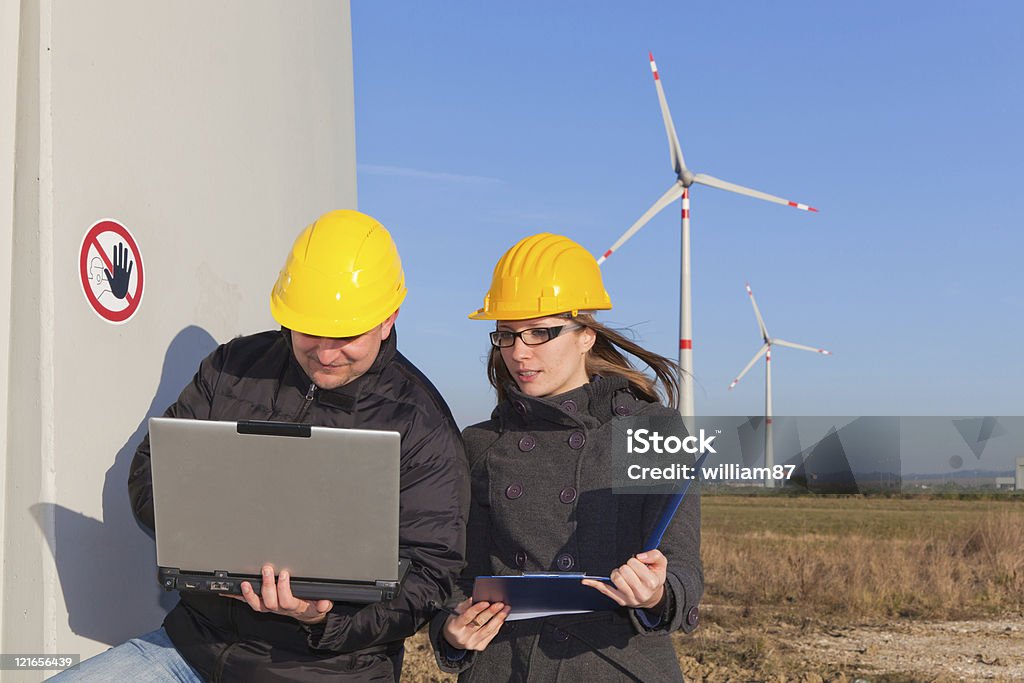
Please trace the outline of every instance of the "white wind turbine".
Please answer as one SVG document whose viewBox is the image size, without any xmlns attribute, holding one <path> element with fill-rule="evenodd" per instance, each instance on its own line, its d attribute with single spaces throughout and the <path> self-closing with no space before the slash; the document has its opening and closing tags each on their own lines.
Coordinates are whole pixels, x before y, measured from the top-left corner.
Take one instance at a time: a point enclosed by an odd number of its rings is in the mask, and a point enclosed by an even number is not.
<svg viewBox="0 0 1024 683">
<path fill-rule="evenodd" d="M 684 416 L 694 416 L 691 295 L 690 248 L 690 221 L 689 188 L 695 183 L 725 190 L 808 211 L 817 212 L 815 208 L 741 186 L 701 173 L 694 174 L 686 168 L 683 156 L 666 100 L 653 54 L 649 53 L 650 62 L 669 144 L 671 161 L 677 177 L 673 184 L 597 261 L 601 264 L 665 207 L 677 199 L 682 198 L 679 348 L 679 364 L 683 372 L 679 411 Z"/>
<path fill-rule="evenodd" d="M 765 356 L 766 379 L 765 384 L 765 467 L 771 469 L 774 464 L 772 429 L 773 418 L 771 392 L 771 347 L 776 345 L 814 352 L 828 356 L 832 353 L 824 349 L 797 344 L 776 338 L 770 337 L 749 284 L 747 282 L 746 290 L 750 298 L 764 344 L 729 386 L 729 390 L 733 389 L 761 356 Z M 774 479 L 769 476 L 766 480 L 766 487 L 772 487 Z"/>
</svg>

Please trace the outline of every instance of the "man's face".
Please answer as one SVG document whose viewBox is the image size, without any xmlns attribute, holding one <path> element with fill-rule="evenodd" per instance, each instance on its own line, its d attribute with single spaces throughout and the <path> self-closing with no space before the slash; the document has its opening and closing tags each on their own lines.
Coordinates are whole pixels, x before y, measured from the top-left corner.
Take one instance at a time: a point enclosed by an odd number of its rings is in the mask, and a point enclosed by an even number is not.
<svg viewBox="0 0 1024 683">
<path fill-rule="evenodd" d="M 332 390 L 349 383 L 366 373 L 376 358 L 382 342 L 390 335 L 397 313 L 397 311 L 381 324 L 358 336 L 342 338 L 318 337 L 291 330 L 293 352 L 298 362 L 311 380 L 321 389 Z"/>
</svg>

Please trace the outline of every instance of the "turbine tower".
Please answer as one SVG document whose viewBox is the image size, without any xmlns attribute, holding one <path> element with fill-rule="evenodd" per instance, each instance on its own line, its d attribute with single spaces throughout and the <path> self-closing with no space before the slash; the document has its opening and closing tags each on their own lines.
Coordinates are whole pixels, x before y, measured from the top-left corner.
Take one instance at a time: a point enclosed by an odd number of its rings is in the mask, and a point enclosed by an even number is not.
<svg viewBox="0 0 1024 683">
<path fill-rule="evenodd" d="M 773 421 L 771 390 L 771 346 L 776 345 L 814 352 L 828 356 L 832 353 L 824 349 L 797 344 L 780 339 L 770 337 L 758 307 L 750 285 L 746 283 L 746 290 L 752 304 L 762 338 L 764 343 L 750 361 L 728 387 L 730 391 L 734 388 L 760 357 L 765 356 L 766 379 L 765 384 L 765 467 L 771 469 L 774 465 L 772 430 L 772 419 Z M 772 487 L 774 482 L 773 478 L 769 476 L 766 480 L 766 487 Z"/>
<path fill-rule="evenodd" d="M 653 54 L 649 53 L 650 64 L 668 139 L 670 156 L 676 179 L 672 186 L 597 260 L 600 265 L 664 208 L 677 199 L 682 198 L 679 348 L 679 364 L 683 372 L 679 410 L 682 416 L 694 416 L 693 382 L 692 325 L 690 254 L 690 214 L 689 189 L 694 183 L 712 187 L 808 211 L 817 212 L 815 208 L 728 182 L 702 173 L 695 174 L 687 169 L 668 106 Z"/>
</svg>

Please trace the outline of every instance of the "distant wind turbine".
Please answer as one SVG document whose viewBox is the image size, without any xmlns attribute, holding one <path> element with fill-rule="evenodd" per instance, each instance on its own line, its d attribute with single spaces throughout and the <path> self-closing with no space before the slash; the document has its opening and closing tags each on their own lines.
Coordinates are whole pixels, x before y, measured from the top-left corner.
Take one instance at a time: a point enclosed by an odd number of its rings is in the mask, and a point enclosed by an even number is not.
<svg viewBox="0 0 1024 683">
<path fill-rule="evenodd" d="M 679 411 L 682 416 L 694 416 L 693 377 L 690 247 L 690 220 L 689 187 L 695 183 L 725 190 L 808 211 L 817 212 L 815 208 L 741 186 L 701 173 L 695 174 L 686 168 L 683 156 L 665 96 L 653 54 L 649 53 L 650 63 L 668 139 L 671 162 L 677 178 L 673 185 L 597 260 L 600 265 L 664 208 L 677 199 L 682 198 L 679 354 L 679 364 L 683 372 Z"/>
<path fill-rule="evenodd" d="M 761 356 L 765 356 L 766 361 L 765 402 L 765 467 L 771 469 L 774 464 L 772 429 L 773 420 L 771 390 L 771 347 L 776 345 L 814 352 L 828 356 L 832 353 L 824 349 L 797 344 L 776 338 L 770 337 L 758 307 L 750 285 L 746 283 L 746 290 L 750 298 L 764 344 L 729 386 L 729 390 L 733 389 Z M 774 481 L 770 476 L 766 481 L 766 486 L 771 487 Z"/>
</svg>

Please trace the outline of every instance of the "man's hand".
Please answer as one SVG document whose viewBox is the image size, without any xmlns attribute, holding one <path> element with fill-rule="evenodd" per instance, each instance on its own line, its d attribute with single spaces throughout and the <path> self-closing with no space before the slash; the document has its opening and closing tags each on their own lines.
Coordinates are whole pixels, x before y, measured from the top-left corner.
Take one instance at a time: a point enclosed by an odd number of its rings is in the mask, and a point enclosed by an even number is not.
<svg viewBox="0 0 1024 683">
<path fill-rule="evenodd" d="M 267 564 L 262 567 L 262 584 L 260 594 L 256 593 L 248 580 L 241 583 L 242 596 L 230 595 L 225 596 L 245 602 L 256 612 L 269 612 L 293 618 L 309 626 L 324 621 L 328 612 L 333 608 L 333 602 L 329 600 L 310 601 L 293 596 L 290 586 L 290 576 L 288 570 L 282 570 L 275 584 L 273 565 Z"/>
<path fill-rule="evenodd" d="M 510 608 L 499 602 L 495 603 L 482 602 L 472 603 L 472 598 L 468 598 L 454 607 L 457 614 L 449 616 L 444 624 L 443 635 L 449 644 L 458 649 L 480 651 L 484 650 L 498 632 L 510 612 Z"/>
<path fill-rule="evenodd" d="M 652 609 L 658 606 L 664 597 L 667 572 L 667 559 L 658 549 L 641 553 L 629 559 L 626 563 L 611 572 L 610 577 L 614 588 L 603 582 L 585 579 L 582 582 L 609 597 L 621 606 L 632 608 Z"/>
</svg>

